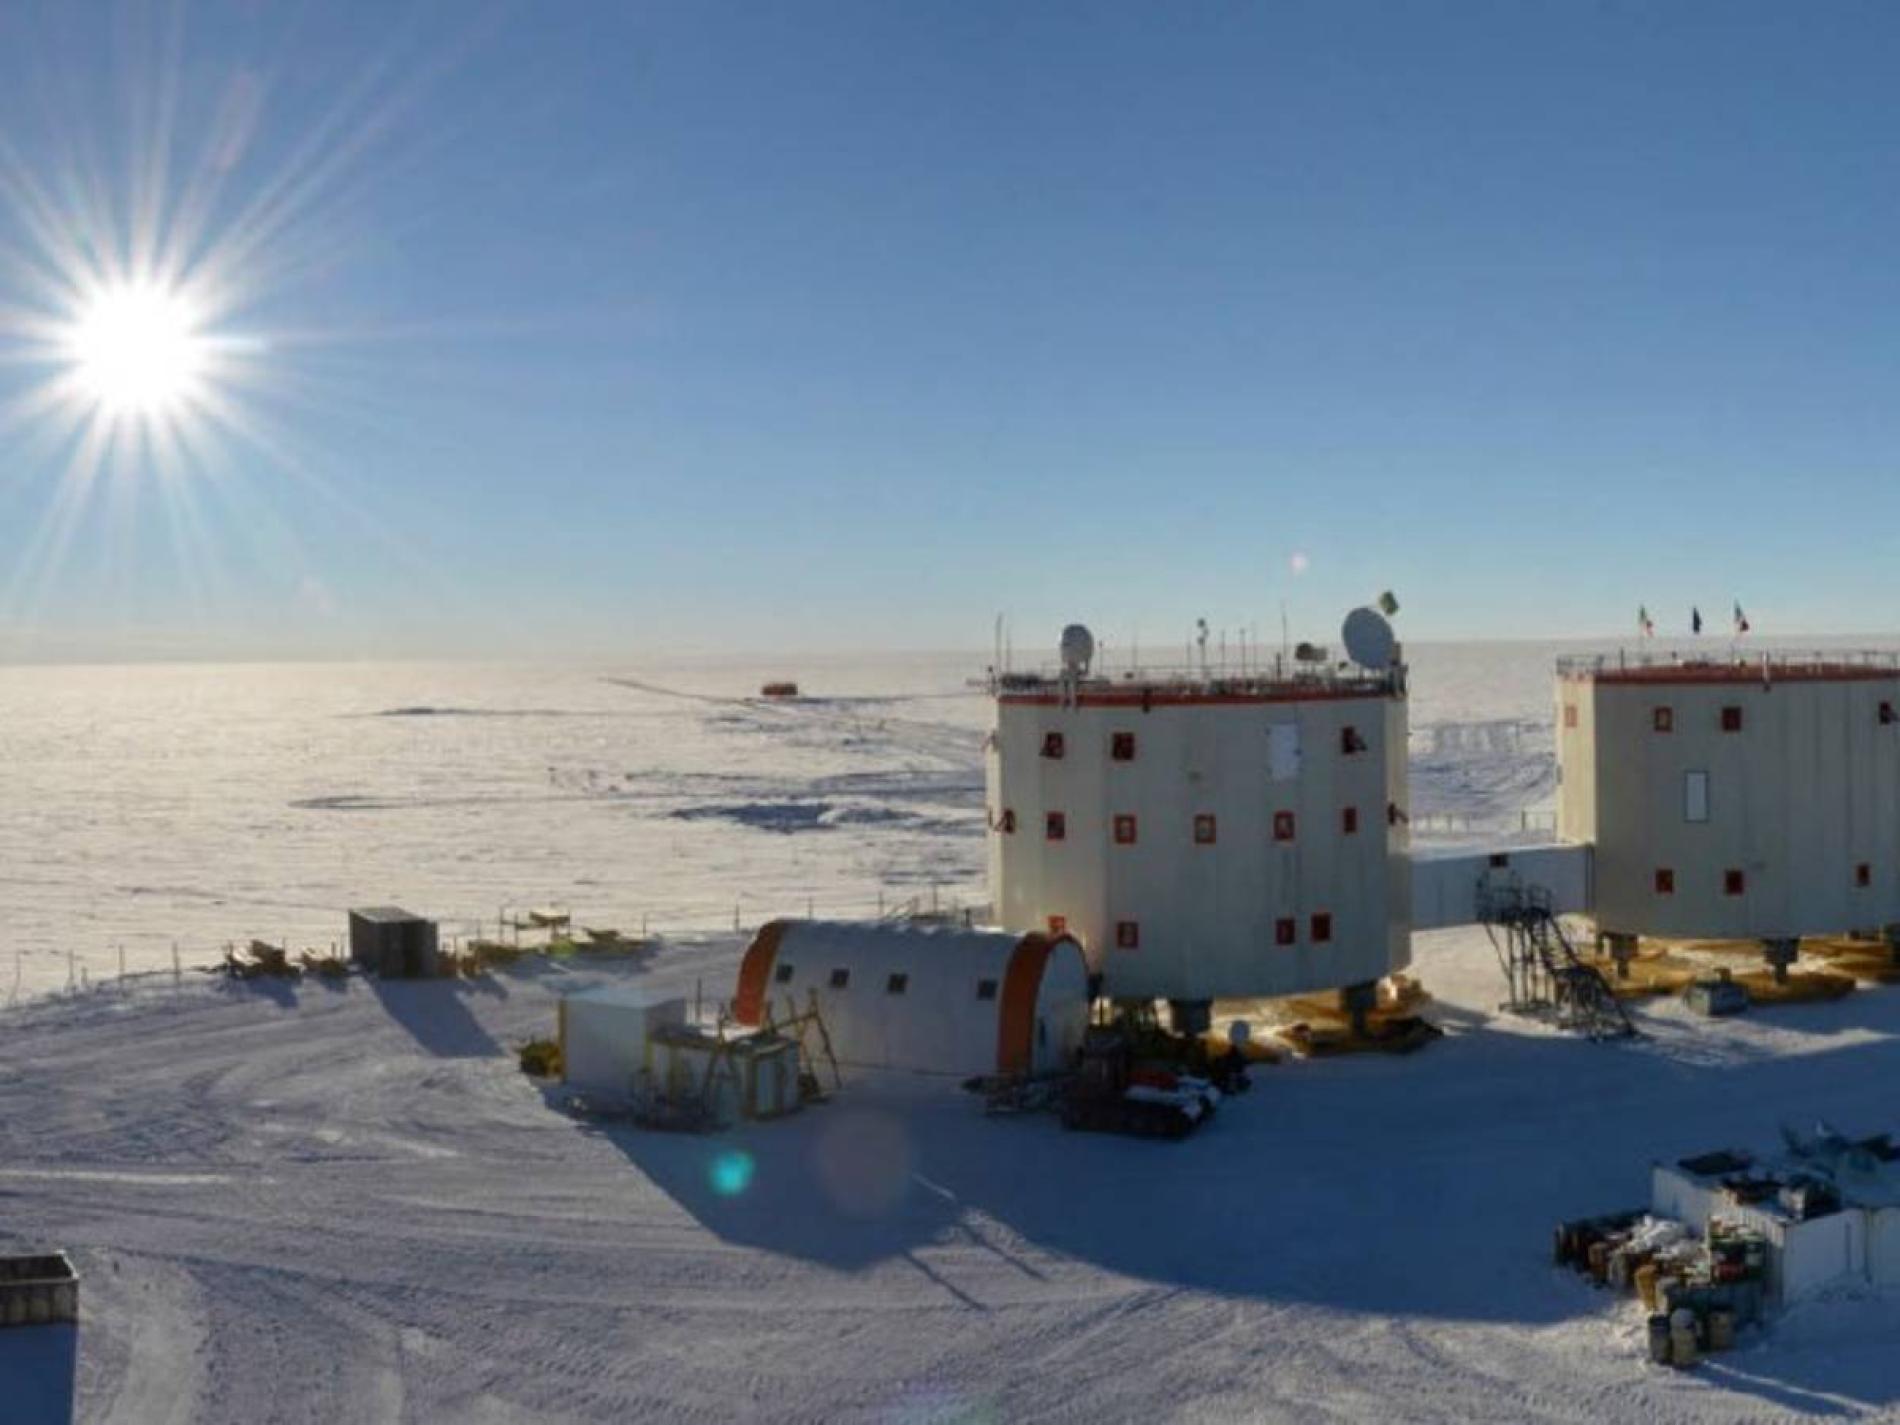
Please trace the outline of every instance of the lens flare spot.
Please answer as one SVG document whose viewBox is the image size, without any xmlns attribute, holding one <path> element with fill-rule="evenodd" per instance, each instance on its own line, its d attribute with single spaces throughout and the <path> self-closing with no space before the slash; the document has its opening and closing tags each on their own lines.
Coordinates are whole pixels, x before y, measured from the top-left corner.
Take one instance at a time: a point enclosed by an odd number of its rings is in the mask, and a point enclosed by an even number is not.
<svg viewBox="0 0 1900 1425">
<path fill-rule="evenodd" d="M 712 1190 L 721 1197 L 734 1197 L 744 1194 L 754 1177 L 756 1165 L 751 1155 L 741 1150 L 733 1149 L 722 1152 L 714 1159 L 710 1171 Z"/>
</svg>

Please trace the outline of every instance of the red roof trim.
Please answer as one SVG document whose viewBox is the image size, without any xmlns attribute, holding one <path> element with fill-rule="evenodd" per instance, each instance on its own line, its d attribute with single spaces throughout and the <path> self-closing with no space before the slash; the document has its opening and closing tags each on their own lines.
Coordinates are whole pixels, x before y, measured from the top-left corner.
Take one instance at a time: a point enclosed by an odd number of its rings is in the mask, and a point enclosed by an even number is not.
<svg viewBox="0 0 1900 1425">
<path fill-rule="evenodd" d="M 1067 700 L 1059 692 L 1035 693 L 1005 693 L 997 695 L 999 703 L 1013 705 L 1058 706 L 1068 702 L 1075 706 L 1137 708 L 1225 705 L 1265 705 L 1302 702 L 1375 700 L 1395 696 L 1383 690 L 1344 690 L 1335 688 L 1289 689 L 1269 693 L 1208 693 L 1177 691 L 1151 692 L 1136 690 L 1084 691 Z"/>
<path fill-rule="evenodd" d="M 1771 666 L 1765 676 L 1760 664 L 1640 667 L 1563 674 L 1564 682 L 1630 686 L 1779 684 L 1801 682 L 1857 682 L 1886 681 L 1900 684 L 1900 670 L 1852 665 L 1823 665 Z"/>
</svg>

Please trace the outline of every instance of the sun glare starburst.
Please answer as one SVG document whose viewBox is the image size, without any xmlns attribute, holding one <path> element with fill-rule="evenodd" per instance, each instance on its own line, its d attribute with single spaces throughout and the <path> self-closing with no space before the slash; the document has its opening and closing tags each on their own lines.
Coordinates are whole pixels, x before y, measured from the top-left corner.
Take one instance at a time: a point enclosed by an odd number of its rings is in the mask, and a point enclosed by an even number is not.
<svg viewBox="0 0 1900 1425">
<path fill-rule="evenodd" d="M 80 393 L 110 417 L 157 417 L 181 413 L 200 392 L 207 375 L 209 346 L 200 315 L 184 291 L 148 281 L 102 288 L 91 295 L 73 323 L 65 346 Z"/>
</svg>

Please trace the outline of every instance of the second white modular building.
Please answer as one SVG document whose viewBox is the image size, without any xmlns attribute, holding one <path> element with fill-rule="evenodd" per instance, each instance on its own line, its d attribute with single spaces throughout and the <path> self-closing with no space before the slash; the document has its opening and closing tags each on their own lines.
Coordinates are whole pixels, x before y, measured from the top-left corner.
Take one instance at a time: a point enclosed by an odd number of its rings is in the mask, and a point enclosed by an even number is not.
<svg viewBox="0 0 1900 1425">
<path fill-rule="evenodd" d="M 1617 657 L 1564 660 L 1557 677 L 1557 739 L 1560 775 L 1559 832 L 1566 840 L 1593 845 L 1593 915 L 1604 934 L 1780 940 L 1900 923 L 1900 669 L 1893 656 L 1820 653 L 1722 661 Z"/>
<path fill-rule="evenodd" d="M 1071 1065 L 1088 1024 L 1091 998 L 1088 967 L 1073 937 L 950 928 L 914 922 L 777 921 L 762 926 L 744 953 L 733 1003 L 734 1018 L 742 1025 L 761 1025 L 769 1014 L 782 1019 L 816 1004 L 838 1061 L 848 1065 L 974 1075 L 1053 1072 Z"/>
<path fill-rule="evenodd" d="M 1114 999 L 1170 999 L 1180 1011 L 1219 998 L 1283 995 L 1373 982 L 1410 963 L 1405 685 L 1402 669 L 1321 666 L 1274 674 L 1124 678 L 1014 675 L 998 678 L 988 777 L 992 911 L 1009 930 L 1075 936 Z"/>
</svg>

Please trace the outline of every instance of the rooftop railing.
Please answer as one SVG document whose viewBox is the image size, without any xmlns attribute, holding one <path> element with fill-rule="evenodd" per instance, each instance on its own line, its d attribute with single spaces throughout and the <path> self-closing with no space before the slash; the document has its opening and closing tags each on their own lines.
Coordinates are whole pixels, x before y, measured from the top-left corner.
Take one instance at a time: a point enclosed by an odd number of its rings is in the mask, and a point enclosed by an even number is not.
<svg viewBox="0 0 1900 1425">
<path fill-rule="evenodd" d="M 1561 656 L 1557 660 L 1557 673 L 1563 677 L 1587 677 L 1603 674 L 1652 672 L 1663 673 L 1705 673 L 1711 676 L 1793 673 L 1824 674 L 1836 672 L 1900 672 L 1900 650 L 1885 649 L 1739 650 L 1707 654 L 1684 653 L 1680 650 L 1620 649 L 1612 653 Z"/>
</svg>

